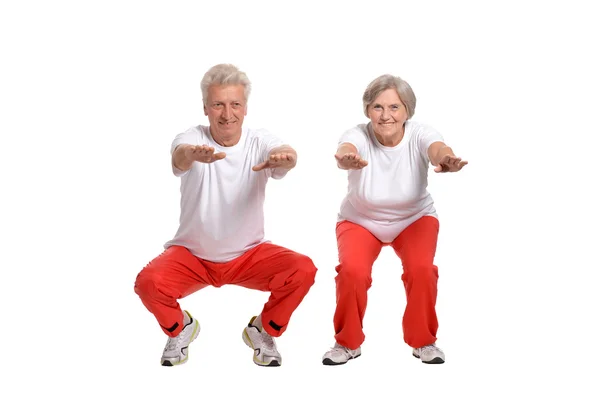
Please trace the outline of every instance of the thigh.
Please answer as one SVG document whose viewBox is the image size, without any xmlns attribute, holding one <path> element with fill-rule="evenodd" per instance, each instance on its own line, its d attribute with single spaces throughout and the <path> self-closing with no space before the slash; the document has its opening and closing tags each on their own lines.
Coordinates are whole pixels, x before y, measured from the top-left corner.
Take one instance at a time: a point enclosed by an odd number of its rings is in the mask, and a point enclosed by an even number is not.
<svg viewBox="0 0 600 399">
<path fill-rule="evenodd" d="M 360 269 L 364 272 L 370 273 L 373 264 L 379 255 L 383 245 L 381 241 L 365 228 L 357 224 L 348 221 L 344 221 L 337 224 L 336 229 L 336 234 L 338 249 L 338 255 L 340 264 L 336 269 L 338 272 L 342 269 Z"/>
<path fill-rule="evenodd" d="M 424 216 L 411 224 L 404 230 L 399 235 L 391 244 L 394 250 L 401 260 L 404 268 L 423 267 L 429 267 L 433 265 L 437 244 L 439 229 L 439 223 L 437 218 L 430 216 Z"/>
<path fill-rule="evenodd" d="M 173 297 L 182 298 L 206 286 L 211 284 L 201 260 L 194 256 L 187 248 L 180 246 L 171 246 L 158 256 L 151 261 L 138 275 L 136 284 L 143 282 L 150 282 L 154 286 Z"/>
<path fill-rule="evenodd" d="M 235 265 L 229 269 L 226 279 L 229 284 L 234 284 L 248 288 L 266 291 L 271 290 L 274 285 L 282 285 L 294 275 L 298 273 L 303 273 L 307 275 L 316 274 L 316 268 L 312 260 L 307 256 L 284 247 L 269 243 L 263 243 L 250 250 L 236 260 Z"/>
</svg>

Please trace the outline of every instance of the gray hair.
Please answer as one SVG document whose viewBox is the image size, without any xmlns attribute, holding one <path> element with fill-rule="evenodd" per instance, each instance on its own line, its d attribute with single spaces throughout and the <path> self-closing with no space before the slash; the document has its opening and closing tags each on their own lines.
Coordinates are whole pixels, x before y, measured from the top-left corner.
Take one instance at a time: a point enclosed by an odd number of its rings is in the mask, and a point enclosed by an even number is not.
<svg viewBox="0 0 600 399">
<path fill-rule="evenodd" d="M 416 97 L 410 85 L 405 81 L 399 77 L 398 77 L 387 74 L 380 76 L 372 81 L 365 90 L 363 97 L 363 103 L 364 113 L 368 118 L 368 106 L 384 91 L 388 89 L 395 89 L 400 99 L 406 108 L 408 120 L 414 115 L 416 104 Z"/>
<path fill-rule="evenodd" d="M 213 85 L 242 85 L 244 88 L 244 92 L 245 100 L 248 100 L 251 90 L 251 83 L 246 74 L 238 69 L 235 65 L 229 64 L 218 64 L 209 69 L 205 74 L 201 82 L 201 88 L 204 105 L 207 105 L 209 87 Z"/>
</svg>

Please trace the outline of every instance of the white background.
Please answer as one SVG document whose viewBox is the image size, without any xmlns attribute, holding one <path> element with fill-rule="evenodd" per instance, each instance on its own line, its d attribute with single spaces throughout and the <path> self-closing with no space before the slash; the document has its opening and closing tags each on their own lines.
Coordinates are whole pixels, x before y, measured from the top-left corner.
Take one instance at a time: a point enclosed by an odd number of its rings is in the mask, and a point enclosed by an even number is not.
<svg viewBox="0 0 600 399">
<path fill-rule="evenodd" d="M 448 2 L 414 1 L 311 2 L 215 1 L 186 2 L 72 1 L 2 3 L 0 10 L 0 124 L 2 276 L 0 280 L 2 352 L 2 397 L 145 397 L 346 397 L 540 397 L 549 393 L 580 398 L 597 396 L 598 326 L 598 175 L 598 38 L 600 30 L 591 1 Z M 169 147 L 175 135 L 193 125 L 208 122 L 201 109 L 200 79 L 209 66 L 225 62 L 237 64 L 253 81 L 246 126 L 267 128 L 298 149 L 298 167 L 283 180 L 268 183 L 265 233 L 276 243 L 310 255 L 319 269 L 316 282 L 278 343 L 285 364 L 276 370 L 256 367 L 240 333 L 250 317 L 260 311 L 269 294 L 235 287 L 208 288 L 180 301 L 202 323 L 201 337 L 192 345 L 188 364 L 170 369 L 158 365 L 166 337 L 132 290 L 135 276 L 175 233 L 179 215 L 179 180 L 170 173 Z M 425 365 L 413 358 L 401 335 L 401 319 L 405 303 L 400 262 L 387 247 L 375 264 L 366 317 L 363 356 L 342 367 L 322 367 L 321 356 L 333 343 L 334 281 L 337 253 L 334 230 L 336 213 L 346 188 L 346 173 L 337 169 L 333 157 L 339 136 L 346 129 L 365 121 L 360 97 L 369 81 L 385 72 L 400 76 L 411 84 L 418 98 L 414 119 L 434 126 L 469 165 L 458 174 L 430 175 L 430 186 L 442 224 L 436 261 L 440 268 L 438 307 L 439 343 L 448 359 L 442 366 Z"/>
</svg>

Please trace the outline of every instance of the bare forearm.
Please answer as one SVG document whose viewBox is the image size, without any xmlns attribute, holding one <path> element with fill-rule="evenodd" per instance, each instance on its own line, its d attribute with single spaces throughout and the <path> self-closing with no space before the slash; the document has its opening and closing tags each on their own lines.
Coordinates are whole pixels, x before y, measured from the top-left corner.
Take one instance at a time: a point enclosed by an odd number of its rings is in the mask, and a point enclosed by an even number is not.
<svg viewBox="0 0 600 399">
<path fill-rule="evenodd" d="M 441 147 L 440 147 L 433 156 L 431 160 L 431 161 L 434 166 L 438 166 L 440 162 L 443 158 L 444 156 L 449 155 L 453 157 L 455 156 L 451 147 L 445 145 Z"/>
<path fill-rule="evenodd" d="M 178 169 L 182 171 L 186 171 L 191 169 L 194 160 L 187 159 L 185 153 L 185 148 L 194 146 L 187 144 L 182 144 L 177 146 L 172 156 L 172 162 L 174 166 Z"/>
<path fill-rule="evenodd" d="M 338 148 L 338 150 L 336 154 L 336 159 L 338 167 L 338 168 L 346 170 L 348 169 L 348 167 L 343 165 L 341 161 L 344 155 L 352 153 L 353 154 L 358 154 L 358 152 L 357 147 L 350 143 L 342 143 Z"/>
</svg>

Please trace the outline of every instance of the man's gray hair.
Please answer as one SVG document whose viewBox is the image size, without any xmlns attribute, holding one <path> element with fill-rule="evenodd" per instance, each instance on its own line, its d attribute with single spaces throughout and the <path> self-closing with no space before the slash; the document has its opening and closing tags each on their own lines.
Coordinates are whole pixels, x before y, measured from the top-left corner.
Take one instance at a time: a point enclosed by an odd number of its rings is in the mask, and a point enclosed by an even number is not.
<svg viewBox="0 0 600 399">
<path fill-rule="evenodd" d="M 207 105 L 208 97 L 208 90 L 211 85 L 242 85 L 244 88 L 244 92 L 245 100 L 248 100 L 251 90 L 251 83 L 246 74 L 238 69 L 235 65 L 229 64 L 219 64 L 210 68 L 205 74 L 201 82 L 201 88 L 204 105 Z"/>
<path fill-rule="evenodd" d="M 380 76 L 372 81 L 365 90 L 363 97 L 363 103 L 364 113 L 368 118 L 368 106 L 372 104 L 375 99 L 384 91 L 388 89 L 395 89 L 402 102 L 406 108 L 408 120 L 414 115 L 416 104 L 416 97 L 410 85 L 405 81 L 399 77 L 398 77 L 387 74 Z"/>
</svg>

